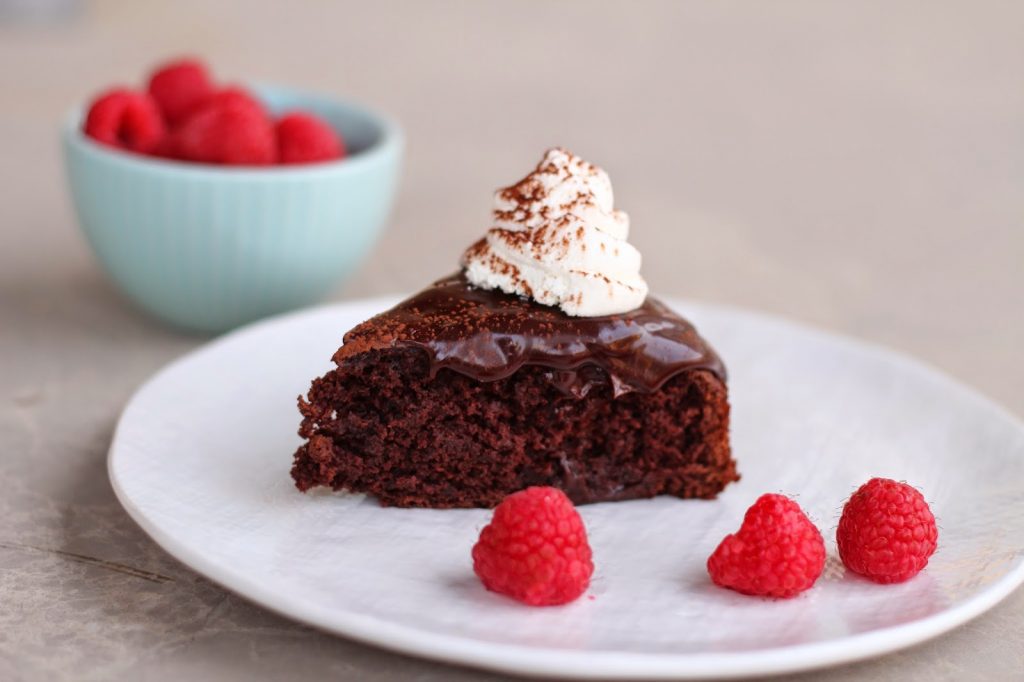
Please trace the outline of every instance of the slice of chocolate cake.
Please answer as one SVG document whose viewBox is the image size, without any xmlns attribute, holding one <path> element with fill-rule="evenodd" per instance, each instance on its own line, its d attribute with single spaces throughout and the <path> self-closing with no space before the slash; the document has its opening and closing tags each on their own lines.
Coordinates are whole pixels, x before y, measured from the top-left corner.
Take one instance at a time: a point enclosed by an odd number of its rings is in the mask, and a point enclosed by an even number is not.
<svg viewBox="0 0 1024 682">
<path fill-rule="evenodd" d="M 459 275 L 444 280 L 349 332 L 333 359 L 338 368 L 313 382 L 307 399 L 299 399 L 303 420 L 299 435 L 309 440 L 297 451 L 292 475 L 301 491 L 318 485 L 373 494 L 385 505 L 440 507 L 493 506 L 509 493 L 531 485 L 551 485 L 563 489 L 576 504 L 662 495 L 710 498 L 737 477 L 728 442 L 729 409 L 722 363 L 689 324 L 649 297 L 642 307 L 625 314 L 578 319 L 518 297 L 472 287 Z"/>
<path fill-rule="evenodd" d="M 373 494 L 383 505 L 435 507 L 492 507 L 509 493 L 533 485 L 559 486 L 577 504 L 661 495 L 712 498 L 738 477 L 728 442 L 729 409 L 724 369 L 718 357 L 687 322 L 650 296 L 639 274 L 639 255 L 626 241 L 628 218 L 612 208 L 611 187 L 604 172 L 561 150 L 552 150 L 530 176 L 497 194 L 494 228 L 463 256 L 464 269 L 348 332 L 333 359 L 338 367 L 314 381 L 307 397 L 299 399 L 304 443 L 295 454 L 292 475 L 300 491 L 317 486 Z"/>
</svg>

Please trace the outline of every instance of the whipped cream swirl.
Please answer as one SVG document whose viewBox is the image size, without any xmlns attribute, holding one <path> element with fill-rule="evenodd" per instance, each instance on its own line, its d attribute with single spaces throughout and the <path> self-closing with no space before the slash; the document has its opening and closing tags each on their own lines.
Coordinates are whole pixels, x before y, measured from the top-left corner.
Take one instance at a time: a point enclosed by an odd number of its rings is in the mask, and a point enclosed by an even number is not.
<svg viewBox="0 0 1024 682">
<path fill-rule="evenodd" d="M 610 179 L 603 170 L 577 157 L 565 149 L 556 148 L 548 151 L 534 171 L 514 185 L 498 190 L 495 196 L 492 226 L 485 237 L 469 248 L 461 258 L 467 279 L 476 286 L 529 297 L 541 304 L 559 307 L 570 316 L 591 317 L 627 312 L 641 306 L 649 289 L 640 275 L 641 255 L 628 241 L 629 216 L 613 207 L 613 194 Z"/>
</svg>

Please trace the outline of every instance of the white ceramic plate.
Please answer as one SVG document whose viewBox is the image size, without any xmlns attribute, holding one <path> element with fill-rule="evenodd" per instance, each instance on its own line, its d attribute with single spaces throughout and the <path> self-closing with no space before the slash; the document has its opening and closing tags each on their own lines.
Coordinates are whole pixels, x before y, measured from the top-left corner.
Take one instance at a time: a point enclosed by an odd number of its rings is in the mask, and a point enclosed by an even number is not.
<svg viewBox="0 0 1024 682">
<path fill-rule="evenodd" d="M 582 506 L 595 556 L 596 573 L 588 594 L 566 607 L 530 608 L 485 591 L 471 571 L 470 549 L 490 512 L 385 509 L 361 495 L 297 493 L 288 477 L 292 453 L 298 444 L 296 398 L 325 369 L 345 330 L 391 303 L 377 299 L 314 309 L 257 324 L 219 339 L 168 366 L 137 392 L 123 413 L 110 451 L 109 472 L 116 494 L 132 517 L 167 551 L 203 575 L 273 611 L 342 635 L 411 654 L 522 674 L 600 678 L 727 677 L 800 670 L 848 661 L 898 649 L 948 630 L 994 605 L 1024 580 L 1024 427 L 1002 409 L 937 372 L 891 352 L 760 315 L 697 304 L 677 303 L 721 353 L 730 371 L 734 451 L 744 478 L 714 501 L 649 500 Z M 713 587 L 705 573 L 705 559 L 724 535 L 737 529 L 747 506 L 767 490 L 794 495 L 824 532 L 831 558 L 816 587 L 793 600 L 772 602 Z M 939 548 L 926 571 L 903 585 L 879 586 L 845 573 L 835 557 L 834 530 L 844 498 L 872 475 L 908 480 L 923 490 L 940 522 Z"/>
</svg>

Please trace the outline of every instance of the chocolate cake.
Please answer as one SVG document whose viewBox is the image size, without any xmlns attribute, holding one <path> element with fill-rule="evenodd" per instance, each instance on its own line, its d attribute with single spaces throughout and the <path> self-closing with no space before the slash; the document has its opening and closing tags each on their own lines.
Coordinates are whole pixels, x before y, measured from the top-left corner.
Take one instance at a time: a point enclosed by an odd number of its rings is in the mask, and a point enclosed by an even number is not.
<svg viewBox="0 0 1024 682">
<path fill-rule="evenodd" d="M 439 507 L 491 507 L 511 492 L 533 485 L 559 486 L 576 504 L 660 495 L 711 498 L 737 477 L 728 441 L 728 408 L 724 366 L 691 325 L 649 296 L 641 308 L 619 315 L 577 319 L 516 296 L 474 288 L 458 275 L 441 280 L 423 292 L 351 330 L 333 359 L 338 368 L 313 382 L 307 399 L 300 399 L 301 436 L 308 440 L 296 453 L 292 475 L 301 491 L 318 485 L 372 494 L 384 505 Z"/>
<path fill-rule="evenodd" d="M 611 210 L 610 189 L 591 167 L 561 150 L 552 150 L 533 174 L 514 186 L 518 204 L 551 200 L 542 220 L 506 241 L 537 256 L 533 271 L 523 266 L 521 258 L 500 249 L 509 227 L 493 227 L 488 240 L 472 246 L 463 257 L 464 269 L 349 331 L 333 358 L 336 368 L 314 381 L 306 397 L 299 398 L 303 444 L 295 454 L 292 475 L 300 491 L 319 486 L 371 494 L 383 505 L 442 508 L 495 506 L 507 494 L 535 484 L 559 487 L 577 504 L 666 495 L 689 498 L 712 498 L 738 477 L 729 447 L 726 375 L 721 360 L 688 323 L 646 292 L 635 256 L 636 273 L 610 278 L 588 256 L 567 262 L 568 252 L 602 251 L 615 258 L 627 250 L 625 214 Z M 567 235 L 581 241 L 545 252 L 545 241 Z M 566 286 L 558 268 L 589 281 Z M 514 212 L 503 206 L 506 217 L 522 222 L 531 211 Z M 614 230 L 600 221 L 603 214 L 622 224 Z"/>
</svg>

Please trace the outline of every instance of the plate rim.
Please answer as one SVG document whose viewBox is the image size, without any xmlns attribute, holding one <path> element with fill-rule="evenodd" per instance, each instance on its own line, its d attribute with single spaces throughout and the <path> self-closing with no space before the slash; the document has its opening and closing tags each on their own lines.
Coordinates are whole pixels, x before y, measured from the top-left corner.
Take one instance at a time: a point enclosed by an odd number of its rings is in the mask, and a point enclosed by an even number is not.
<svg viewBox="0 0 1024 682">
<path fill-rule="evenodd" d="M 166 375 L 200 355 L 210 353 L 244 335 L 258 333 L 265 327 L 286 325 L 304 317 L 352 308 L 381 305 L 381 309 L 400 299 L 400 295 L 386 295 L 328 303 L 266 318 L 207 341 L 162 366 L 134 391 L 119 416 L 107 457 L 107 474 L 116 497 L 131 519 L 159 546 L 179 562 L 233 594 L 285 618 L 374 647 L 436 661 L 537 678 L 548 675 L 580 679 L 732 679 L 754 675 L 773 675 L 812 670 L 863 660 L 909 647 L 947 632 L 989 610 L 1024 583 L 1024 558 L 1018 557 L 1017 562 L 1005 575 L 958 605 L 909 622 L 830 640 L 741 652 L 721 653 L 643 653 L 624 651 L 580 651 L 536 648 L 478 640 L 418 629 L 367 614 L 330 610 L 307 604 L 291 604 L 244 574 L 189 548 L 152 522 L 126 491 L 118 477 L 116 460 L 124 425 L 134 405 Z M 719 311 L 786 327 L 908 367 L 985 407 L 1010 425 L 1024 433 L 1024 422 L 1002 405 L 940 369 L 907 353 L 778 315 L 759 312 L 731 305 L 668 297 L 667 303 L 683 310 L 695 307 Z"/>
</svg>

